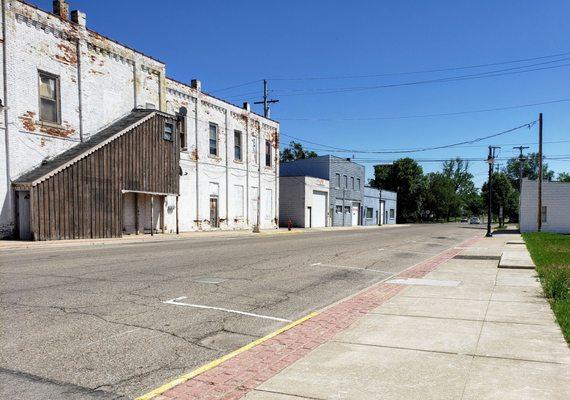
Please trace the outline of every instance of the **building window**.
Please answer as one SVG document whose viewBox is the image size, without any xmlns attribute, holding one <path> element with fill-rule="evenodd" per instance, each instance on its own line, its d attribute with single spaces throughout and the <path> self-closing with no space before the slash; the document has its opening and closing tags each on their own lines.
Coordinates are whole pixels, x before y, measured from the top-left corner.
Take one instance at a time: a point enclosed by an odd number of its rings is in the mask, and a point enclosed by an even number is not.
<svg viewBox="0 0 570 400">
<path fill-rule="evenodd" d="M 390 209 L 389 212 L 389 217 L 390 219 L 394 219 L 395 217 L 395 211 L 394 209 Z"/>
<path fill-rule="evenodd" d="M 354 177 L 351 177 L 351 185 L 353 191 L 355 188 L 355 181 Z"/>
<path fill-rule="evenodd" d="M 173 137 L 174 125 L 170 122 L 165 122 L 164 126 L 163 139 L 169 141 L 173 141 Z"/>
<path fill-rule="evenodd" d="M 234 134 L 234 160 L 237 161 L 242 161 L 242 132 L 235 129 Z"/>
<path fill-rule="evenodd" d="M 215 123 L 210 123 L 209 126 L 209 154 L 213 156 L 217 156 L 218 154 L 218 127 Z"/>
<path fill-rule="evenodd" d="M 58 124 L 60 123 L 60 92 L 59 77 L 45 72 L 39 71 L 39 90 L 40 112 L 40 121 Z"/>
<path fill-rule="evenodd" d="M 271 142 L 267 140 L 265 142 L 265 163 L 267 167 L 271 167 L 271 155 L 272 157 L 271 150 Z"/>
<path fill-rule="evenodd" d="M 366 219 L 372 219 L 373 217 L 373 208 L 366 208 Z"/>
<path fill-rule="evenodd" d="M 542 217 L 542 222 L 547 222 L 547 206 L 542 206 L 542 214 L 541 219 Z"/>
<path fill-rule="evenodd" d="M 343 175 L 344 183 L 344 188 L 347 189 L 348 189 L 348 177 L 345 175 Z"/>
<path fill-rule="evenodd" d="M 336 205 L 335 208 L 335 212 L 341 214 L 342 212 L 342 205 Z"/>
<path fill-rule="evenodd" d="M 180 141 L 180 148 L 183 150 L 187 150 L 187 145 L 186 124 L 186 115 L 179 111 L 179 113 L 177 113 L 177 121 L 176 128 L 179 135 Z"/>
<path fill-rule="evenodd" d="M 350 206 L 344 206 L 344 209 L 346 214 L 350 214 L 351 213 L 351 209 Z"/>
<path fill-rule="evenodd" d="M 335 176 L 335 186 L 336 188 L 340 188 L 341 186 L 341 177 L 339 173 L 336 173 Z M 342 208 L 341 211 L 339 212 L 342 212 Z"/>
<path fill-rule="evenodd" d="M 357 190 L 361 190 L 361 182 L 360 178 L 357 178 Z"/>
</svg>

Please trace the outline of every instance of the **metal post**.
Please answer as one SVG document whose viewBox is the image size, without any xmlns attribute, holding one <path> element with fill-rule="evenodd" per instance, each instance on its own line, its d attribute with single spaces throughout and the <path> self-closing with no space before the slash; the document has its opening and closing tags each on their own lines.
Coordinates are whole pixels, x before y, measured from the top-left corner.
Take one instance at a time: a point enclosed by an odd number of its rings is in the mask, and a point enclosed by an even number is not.
<svg viewBox="0 0 570 400">
<path fill-rule="evenodd" d="M 538 203 L 537 226 L 537 231 L 540 232 L 542 228 L 542 192 L 543 170 L 543 152 L 542 148 L 543 140 L 543 117 L 542 113 L 539 113 L 539 149 L 538 156 L 539 160 L 538 165 L 539 170 L 538 173 Z"/>
<path fill-rule="evenodd" d="M 154 234 L 154 196 L 151 195 L 150 198 L 151 216 L 151 221 L 150 225 L 151 229 L 151 236 L 155 235 Z"/>
<path fill-rule="evenodd" d="M 492 237 L 491 227 L 492 213 L 492 179 L 493 165 L 492 161 L 493 155 L 493 151 L 492 146 L 489 146 L 488 163 L 489 163 L 488 176 L 488 198 L 487 221 L 487 230 L 486 237 Z"/>
</svg>

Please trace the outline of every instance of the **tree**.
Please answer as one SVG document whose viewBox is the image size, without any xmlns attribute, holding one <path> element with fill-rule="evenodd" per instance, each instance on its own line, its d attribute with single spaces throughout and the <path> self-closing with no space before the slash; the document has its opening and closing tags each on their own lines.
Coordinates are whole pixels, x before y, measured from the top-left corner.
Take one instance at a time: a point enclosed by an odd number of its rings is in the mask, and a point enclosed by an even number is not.
<svg viewBox="0 0 570 400">
<path fill-rule="evenodd" d="M 484 213 L 485 208 L 485 204 L 484 199 L 481 194 L 475 190 L 464 196 L 463 200 L 464 202 L 464 210 L 471 216 L 478 216 Z"/>
<path fill-rule="evenodd" d="M 399 223 L 413 221 L 417 221 L 420 216 L 424 183 L 423 169 L 417 162 L 410 158 L 402 158 L 389 165 L 378 165 L 374 166 L 374 179 L 369 180 L 372 187 L 398 192 L 397 201 L 398 212 L 397 219 Z"/>
<path fill-rule="evenodd" d="M 423 198 L 422 209 L 422 213 L 425 219 L 436 220 L 449 219 L 451 215 L 456 215 L 459 208 L 460 200 L 455 188 L 455 182 L 445 172 L 428 173 L 425 179 L 426 181 Z"/>
<path fill-rule="evenodd" d="M 538 153 L 529 153 L 522 162 L 523 168 L 523 178 L 534 180 L 538 179 L 539 161 Z M 505 170 L 506 174 L 507 174 L 512 186 L 518 191 L 519 190 L 520 168 L 521 162 L 517 156 L 507 161 L 507 166 Z M 543 180 L 551 181 L 554 176 L 554 171 L 548 169 L 548 164 L 543 162 Z"/>
<path fill-rule="evenodd" d="M 473 176 L 469 171 L 469 162 L 465 161 L 458 157 L 443 163 L 443 173 L 452 183 L 456 197 L 454 204 L 456 206 L 449 209 L 449 214 L 447 217 L 448 221 L 453 216 L 463 215 L 468 209 L 468 201 L 470 201 L 472 206 L 474 205 L 473 200 L 475 196 L 479 196 L 473 181 Z"/>
<path fill-rule="evenodd" d="M 291 141 L 289 144 L 281 153 L 280 161 L 283 163 L 300 159 L 319 157 L 317 153 L 313 151 L 304 150 L 302 144 L 297 142 Z"/>
<path fill-rule="evenodd" d="M 560 173 L 559 173 L 558 177 L 558 181 L 562 182 L 566 182 L 570 183 L 570 173 L 564 172 Z"/>
<path fill-rule="evenodd" d="M 507 174 L 500 172 L 494 172 L 492 178 L 493 191 L 492 198 L 492 211 L 494 216 L 498 216 L 501 205 L 503 208 L 503 213 L 504 217 L 508 218 L 512 221 L 518 220 L 518 201 L 519 195 L 516 189 L 513 187 Z M 489 197 L 488 190 L 488 182 L 484 182 L 482 189 L 482 196 L 486 205 Z"/>
</svg>

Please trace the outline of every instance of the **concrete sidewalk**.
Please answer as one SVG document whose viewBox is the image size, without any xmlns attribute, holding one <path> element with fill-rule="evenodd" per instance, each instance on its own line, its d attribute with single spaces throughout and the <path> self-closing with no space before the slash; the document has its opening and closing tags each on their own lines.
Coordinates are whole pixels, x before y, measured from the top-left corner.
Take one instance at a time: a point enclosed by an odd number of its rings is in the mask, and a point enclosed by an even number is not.
<svg viewBox="0 0 570 400">
<path fill-rule="evenodd" d="M 479 241 L 457 257 L 448 260 L 422 278 L 413 281 L 396 295 L 361 318 L 355 323 L 251 391 L 244 398 L 250 400 L 273 399 L 279 400 L 308 399 L 514 399 L 567 399 L 570 392 L 570 351 L 546 301 L 542 295 L 534 270 L 497 269 L 497 259 L 509 241 L 520 239 L 520 235 L 497 235 Z"/>
</svg>

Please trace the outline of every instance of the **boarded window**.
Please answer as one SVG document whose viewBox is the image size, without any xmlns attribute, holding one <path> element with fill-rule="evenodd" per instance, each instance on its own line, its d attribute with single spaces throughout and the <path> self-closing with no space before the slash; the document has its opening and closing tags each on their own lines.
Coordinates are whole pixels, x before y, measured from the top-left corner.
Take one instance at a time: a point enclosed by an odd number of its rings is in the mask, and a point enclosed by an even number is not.
<svg viewBox="0 0 570 400">
<path fill-rule="evenodd" d="M 271 142 L 267 140 L 265 142 L 265 164 L 267 167 L 271 167 L 272 164 L 271 159 L 272 155 L 271 144 Z"/>
<path fill-rule="evenodd" d="M 40 119 L 41 121 L 59 124 L 60 122 L 60 112 L 59 108 L 60 104 L 59 81 L 59 77 L 40 71 L 39 74 L 39 90 L 40 112 Z"/>
<path fill-rule="evenodd" d="M 244 214 L 244 186 L 240 185 L 234 185 L 234 213 L 235 218 L 243 218 Z"/>
<path fill-rule="evenodd" d="M 210 123 L 209 126 L 209 154 L 213 156 L 217 156 L 218 154 L 218 127 L 215 123 Z"/>
<path fill-rule="evenodd" d="M 242 161 L 242 132 L 237 130 L 235 131 L 234 132 L 234 160 L 238 161 Z"/>
</svg>

